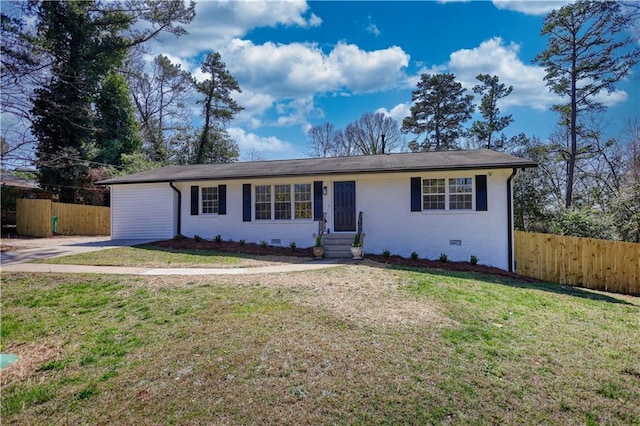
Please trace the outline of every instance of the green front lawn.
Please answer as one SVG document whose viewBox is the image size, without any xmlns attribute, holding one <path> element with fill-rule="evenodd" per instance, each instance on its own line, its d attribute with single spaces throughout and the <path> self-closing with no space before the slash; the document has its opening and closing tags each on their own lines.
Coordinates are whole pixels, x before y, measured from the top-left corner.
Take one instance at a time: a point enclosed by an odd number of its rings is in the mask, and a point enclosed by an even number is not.
<svg viewBox="0 0 640 426">
<path fill-rule="evenodd" d="M 156 268 L 166 267 L 177 268 L 183 267 L 190 268 L 221 268 L 258 266 L 264 263 L 260 257 L 234 253 L 223 253 L 209 250 L 185 249 L 178 250 L 150 245 L 142 245 L 144 246 L 115 248 L 40 260 L 34 263 L 91 265 L 98 266 L 114 266 Z"/>
<path fill-rule="evenodd" d="M 354 265 L 327 270 L 289 274 L 205 277 L 141 277 L 10 273 L 2 275 L 2 350 L 21 354 L 19 363 L 2 372 L 2 423 L 35 424 L 440 424 L 640 424 L 640 299 L 549 285 L 541 285 L 475 275 L 425 271 L 394 270 Z"/>
</svg>

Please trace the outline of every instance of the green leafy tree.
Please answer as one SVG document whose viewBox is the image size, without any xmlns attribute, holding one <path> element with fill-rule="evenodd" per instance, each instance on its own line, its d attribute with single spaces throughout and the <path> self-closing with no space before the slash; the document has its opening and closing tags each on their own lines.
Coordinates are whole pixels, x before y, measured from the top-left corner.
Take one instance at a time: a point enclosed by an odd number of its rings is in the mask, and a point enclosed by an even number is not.
<svg viewBox="0 0 640 426">
<path fill-rule="evenodd" d="M 498 76 L 491 76 L 487 74 L 480 74 L 476 77 L 481 83 L 473 87 L 473 92 L 481 96 L 481 101 L 479 107 L 479 111 L 483 119 L 474 121 L 469 132 L 484 148 L 491 149 L 504 149 L 505 137 L 494 139 L 494 135 L 504 130 L 513 120 L 511 115 L 501 116 L 498 106 L 498 102 L 513 92 L 513 86 L 508 87 L 499 82 Z"/>
<path fill-rule="evenodd" d="M 454 74 L 446 73 L 444 74 L 422 74 L 416 90 L 412 91 L 412 100 L 414 104 L 411 108 L 411 115 L 403 119 L 402 131 L 406 133 L 412 133 L 418 136 L 426 135 L 421 143 L 416 140 L 409 143 L 409 148 L 413 151 L 440 151 L 456 149 L 459 137 L 464 134 L 463 124 L 470 119 L 474 110 L 473 95 L 467 95 L 461 84 L 455 80 Z"/>
<path fill-rule="evenodd" d="M 101 29 L 93 21 L 91 10 L 95 5 L 89 2 L 43 2 L 38 10 L 39 24 L 38 31 L 39 41 L 51 56 L 53 61 L 51 83 L 35 90 L 35 99 L 32 111 L 33 119 L 33 132 L 38 140 L 36 155 L 40 182 L 43 189 L 60 194 L 61 202 L 76 202 L 80 183 L 88 171 L 88 164 L 83 161 L 85 148 L 94 140 L 94 116 L 91 106 L 102 76 L 122 60 L 122 54 L 118 54 L 111 37 L 101 37 Z M 106 33 L 121 30 L 121 24 L 114 23 L 111 28 L 106 24 L 103 29 Z"/>
<path fill-rule="evenodd" d="M 224 126 L 233 119 L 234 115 L 243 109 L 232 97 L 232 92 L 241 92 L 238 82 L 227 69 L 218 52 L 208 53 L 201 66 L 203 73 L 211 76 L 206 80 L 196 83 L 196 89 L 204 98 L 199 101 L 203 106 L 204 125 L 200 134 L 195 151 L 194 160 L 195 164 L 214 163 L 222 163 L 235 161 L 239 155 L 237 146 L 229 137 Z"/>
<path fill-rule="evenodd" d="M 553 178 L 549 179 L 549 170 L 546 165 L 552 164 L 551 157 L 548 146 L 544 144 L 536 137 L 531 137 L 531 139 L 522 133 L 519 137 L 519 144 L 512 154 L 535 161 L 539 164 L 539 167 L 519 172 L 514 179 L 513 191 L 514 217 L 514 227 L 519 230 L 531 232 L 550 232 L 550 216 L 549 205 L 552 201 L 554 192 Z"/>
<path fill-rule="evenodd" d="M 113 165 L 121 165 L 123 154 L 131 154 L 137 152 L 142 144 L 138 128 L 138 123 L 135 118 L 129 90 L 124 76 L 111 72 L 103 82 L 99 97 L 96 103 L 97 117 L 96 144 L 98 151 L 94 162 Z"/>
<path fill-rule="evenodd" d="M 93 164 L 88 162 L 95 153 L 97 126 L 96 106 L 103 80 L 121 65 L 128 49 L 145 42 L 163 31 L 179 35 L 184 33 L 184 29 L 176 23 L 186 23 L 192 19 L 194 5 L 187 6 L 181 1 L 104 2 L 100 1 L 62 2 L 31 2 L 36 30 L 35 34 L 24 36 L 39 54 L 41 73 L 46 77 L 34 91 L 31 113 L 32 119 L 32 133 L 37 137 L 36 160 L 41 185 L 49 191 L 59 193 L 62 201 L 77 201 L 79 190 Z M 146 25 L 136 25 L 142 20 L 146 21 Z"/>
<path fill-rule="evenodd" d="M 606 1 L 578 0 L 550 13 L 545 19 L 541 34 L 548 37 L 547 48 L 534 59 L 545 68 L 547 86 L 555 93 L 566 98 L 569 104 L 553 107 L 567 116 L 570 135 L 570 151 L 565 205 L 568 209 L 572 204 L 576 161 L 578 154 L 579 116 L 584 111 L 605 108 L 594 97 L 603 91 L 612 91 L 619 80 L 626 76 L 639 59 L 640 49 L 634 46 L 634 40 L 623 33 L 631 27 L 631 18 L 621 13 L 620 4 L 616 2 Z"/>
</svg>

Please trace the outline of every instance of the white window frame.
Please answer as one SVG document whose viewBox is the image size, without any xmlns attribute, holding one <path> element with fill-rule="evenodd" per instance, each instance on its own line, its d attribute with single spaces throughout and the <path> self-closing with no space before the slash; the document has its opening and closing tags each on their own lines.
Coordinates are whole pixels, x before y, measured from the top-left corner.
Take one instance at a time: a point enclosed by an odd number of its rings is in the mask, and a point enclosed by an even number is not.
<svg viewBox="0 0 640 426">
<path fill-rule="evenodd" d="M 426 213 L 449 212 L 468 212 L 475 211 L 475 184 L 473 176 L 456 176 L 452 177 L 426 177 L 421 179 L 421 210 Z M 450 206 L 456 205 L 456 201 L 452 202 L 453 197 L 470 197 L 470 204 L 468 208 L 453 208 Z M 444 180 L 444 192 L 425 192 L 425 189 L 440 186 L 433 185 L 434 181 L 439 181 Z M 428 202 L 435 203 L 442 203 L 437 200 L 433 200 L 433 197 L 444 196 L 444 208 L 426 208 Z M 432 201 L 426 201 L 428 196 Z M 471 191 L 464 191 L 465 187 Z M 456 188 L 456 192 L 451 190 Z M 463 182 L 455 182 L 461 180 Z M 461 191 L 458 189 L 464 189 Z"/>
<path fill-rule="evenodd" d="M 220 200 L 219 197 L 219 186 L 212 186 L 210 187 L 201 187 L 200 200 L 200 211 L 201 215 L 217 215 L 219 212 L 219 204 Z M 207 196 L 205 196 L 205 192 L 210 190 L 215 190 L 215 198 Z M 205 211 L 205 203 L 211 203 L 211 211 Z"/>
<path fill-rule="evenodd" d="M 254 217 L 256 222 L 271 221 L 279 222 L 302 221 L 313 221 L 313 185 L 310 183 L 302 183 L 281 183 L 261 185 L 254 185 L 254 198 L 253 207 Z M 258 218 L 258 204 L 268 204 L 269 218 Z M 282 210 L 277 211 L 276 207 L 282 207 L 281 204 L 289 204 L 289 209 L 284 214 L 285 218 L 276 218 Z M 285 194 L 289 195 L 281 200 L 276 200 L 277 196 L 276 189 L 281 190 L 285 188 L 289 191 Z M 258 188 L 264 188 L 269 187 L 269 192 L 263 194 L 258 192 Z M 307 204 L 309 202 L 309 209 L 296 209 L 301 205 Z M 300 212 L 306 212 L 307 217 L 298 217 Z M 302 192 L 303 187 L 307 187 L 308 191 Z M 304 199 L 306 194 L 308 194 L 308 200 Z M 265 198 L 269 200 L 263 201 L 259 201 Z"/>
</svg>

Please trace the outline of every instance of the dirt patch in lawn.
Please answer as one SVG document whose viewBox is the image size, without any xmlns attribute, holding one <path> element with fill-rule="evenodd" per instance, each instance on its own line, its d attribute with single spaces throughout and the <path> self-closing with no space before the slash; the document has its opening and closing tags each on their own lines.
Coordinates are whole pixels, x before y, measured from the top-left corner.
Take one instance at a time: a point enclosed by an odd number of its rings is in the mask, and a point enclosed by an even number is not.
<svg viewBox="0 0 640 426">
<path fill-rule="evenodd" d="M 59 346 L 54 346 L 46 344 L 9 344 L 3 351 L 3 353 L 10 353 L 18 356 L 18 360 L 0 371 L 0 383 L 3 387 L 11 383 L 22 382 L 26 380 L 40 369 L 45 368 L 48 364 L 55 363 L 60 357 L 63 349 Z"/>
</svg>

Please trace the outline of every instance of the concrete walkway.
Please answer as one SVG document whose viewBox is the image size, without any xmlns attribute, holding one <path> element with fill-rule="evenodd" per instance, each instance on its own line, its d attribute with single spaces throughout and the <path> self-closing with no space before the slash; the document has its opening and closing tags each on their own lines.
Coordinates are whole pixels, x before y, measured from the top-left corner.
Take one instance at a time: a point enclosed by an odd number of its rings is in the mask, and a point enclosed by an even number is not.
<svg viewBox="0 0 640 426">
<path fill-rule="evenodd" d="M 150 242 L 150 240 L 111 240 L 110 236 L 88 237 L 66 236 L 58 236 L 51 238 L 2 238 L 1 243 L 3 248 L 12 248 L 8 251 L 2 251 L 0 254 L 0 263 L 4 269 L 5 266 L 49 258 L 119 247 L 127 247 Z"/>
<path fill-rule="evenodd" d="M 352 263 L 348 260 L 333 260 L 312 261 L 304 263 L 290 264 L 280 264 L 269 266 L 246 268 L 148 268 L 105 266 L 75 265 L 41 264 L 17 263 L 0 268 L 2 272 L 62 273 L 84 273 L 138 275 L 155 276 L 186 275 L 233 275 L 275 273 L 280 273 L 315 270 L 330 268 Z"/>
<path fill-rule="evenodd" d="M 117 247 L 126 247 L 151 242 L 147 240 L 112 240 L 108 237 L 72 237 L 61 236 L 52 238 L 28 238 L 2 239 L 2 247 L 12 247 L 12 250 L 1 252 L 0 265 L 0 272 L 68 273 L 88 273 L 161 276 L 176 275 L 230 275 L 276 273 L 314 270 L 329 268 L 352 263 L 348 260 L 333 259 L 294 264 L 281 263 L 268 266 L 247 268 L 150 268 L 107 266 L 45 264 L 27 263 L 32 261 Z"/>
</svg>

